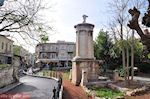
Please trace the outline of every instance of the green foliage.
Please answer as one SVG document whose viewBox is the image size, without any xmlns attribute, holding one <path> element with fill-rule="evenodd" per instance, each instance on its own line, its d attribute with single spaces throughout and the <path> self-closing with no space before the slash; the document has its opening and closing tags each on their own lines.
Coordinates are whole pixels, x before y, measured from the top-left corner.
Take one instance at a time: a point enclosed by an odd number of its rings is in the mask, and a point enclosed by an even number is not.
<svg viewBox="0 0 150 99">
<path fill-rule="evenodd" d="M 150 60 L 150 54 L 149 52 L 148 57 Z"/>
<path fill-rule="evenodd" d="M 127 50 L 127 40 L 119 40 L 115 42 L 112 42 L 112 41 L 109 36 L 108 32 L 103 30 L 100 30 L 100 31 L 97 38 L 96 39 L 93 44 L 94 44 L 94 55 L 96 58 L 96 59 L 100 60 L 104 60 L 105 63 L 103 67 L 101 66 L 102 68 L 107 69 L 111 69 L 113 70 L 119 67 L 119 66 L 123 67 L 122 64 L 122 43 L 123 43 L 125 50 L 125 55 Z M 135 65 L 141 63 L 146 62 L 148 63 L 150 58 L 150 54 L 148 54 L 148 53 L 145 46 L 144 47 L 142 43 L 141 43 L 139 39 L 134 39 L 134 61 Z M 128 45 L 129 51 L 129 65 L 131 65 L 131 52 L 132 42 L 132 38 L 129 38 L 128 42 L 129 46 Z M 127 59 L 126 54 L 125 56 L 125 57 L 127 61 Z M 140 69 L 141 67 L 143 71 L 143 69 L 141 66 Z M 122 72 L 121 75 L 123 74 Z M 148 68 L 147 66 L 146 68 Z"/>
<path fill-rule="evenodd" d="M 91 97 L 91 94 L 90 93 L 86 93 L 87 96 L 90 97 Z"/>
<path fill-rule="evenodd" d="M 2 64 L 1 66 L 0 64 L 0 68 L 4 68 L 8 66 L 7 64 Z"/>
<path fill-rule="evenodd" d="M 124 77 L 124 70 L 121 65 L 118 69 L 119 75 L 119 76 Z M 131 75 L 131 66 L 129 66 L 128 69 Z M 125 69 L 127 73 L 127 66 Z"/>
<path fill-rule="evenodd" d="M 144 57 L 146 56 L 146 52 L 145 48 L 141 42 L 137 39 L 135 39 L 134 42 L 134 54 L 135 64 L 137 64 L 145 60 L 148 60 Z M 111 54 L 115 57 L 113 57 L 115 61 L 115 63 L 119 64 L 117 65 L 122 65 L 122 48 L 121 43 L 122 41 L 125 49 L 126 52 L 127 48 L 126 50 L 127 46 L 127 41 L 125 40 L 121 41 L 120 39 L 119 41 L 115 42 L 114 46 L 113 47 L 114 51 L 113 49 L 114 52 Z M 128 60 L 131 61 L 131 47 L 132 39 L 129 39 L 129 57 L 130 59 Z M 130 63 L 132 62 L 128 62 Z"/>
<path fill-rule="evenodd" d="M 70 71 L 67 71 L 66 74 L 66 79 L 69 79 Z"/>
<path fill-rule="evenodd" d="M 14 49 L 13 54 L 18 55 L 19 55 L 20 51 L 21 50 L 15 50 Z"/>
<path fill-rule="evenodd" d="M 100 31 L 96 40 L 94 43 L 94 54 L 97 59 L 102 60 L 103 60 L 107 63 L 109 63 L 110 62 L 112 57 L 111 54 L 113 45 L 111 40 L 109 36 L 107 31 L 100 30 Z"/>
<path fill-rule="evenodd" d="M 124 97 L 124 94 L 121 92 L 116 92 L 110 89 L 90 89 L 88 90 L 93 91 L 97 93 L 98 97 L 103 98 L 112 98 L 110 99 L 114 98 L 118 98 L 116 97 L 120 96 Z"/>
<path fill-rule="evenodd" d="M 46 33 L 44 33 L 40 35 L 41 41 L 43 41 L 45 44 L 48 40 L 49 42 L 49 39 Z"/>
</svg>

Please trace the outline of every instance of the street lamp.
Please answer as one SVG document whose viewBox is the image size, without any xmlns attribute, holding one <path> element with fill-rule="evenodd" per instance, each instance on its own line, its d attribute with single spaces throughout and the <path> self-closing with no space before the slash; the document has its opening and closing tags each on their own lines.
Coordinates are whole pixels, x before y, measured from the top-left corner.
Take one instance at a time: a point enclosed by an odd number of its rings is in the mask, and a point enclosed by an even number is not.
<svg viewBox="0 0 150 99">
<path fill-rule="evenodd" d="M 3 6 L 4 2 L 4 0 L 0 0 L 0 6 Z"/>
</svg>

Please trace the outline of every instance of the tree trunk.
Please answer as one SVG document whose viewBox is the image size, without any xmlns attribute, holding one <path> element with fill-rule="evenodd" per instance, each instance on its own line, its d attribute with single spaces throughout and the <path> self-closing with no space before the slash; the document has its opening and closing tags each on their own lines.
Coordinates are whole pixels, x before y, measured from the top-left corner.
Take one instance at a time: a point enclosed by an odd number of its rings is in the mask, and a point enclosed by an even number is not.
<svg viewBox="0 0 150 99">
<path fill-rule="evenodd" d="M 129 44 L 128 37 L 128 33 L 127 35 L 127 80 L 129 80 Z"/>
<path fill-rule="evenodd" d="M 131 64 L 132 70 L 131 79 L 133 82 L 134 72 L 134 30 L 132 30 L 132 40 L 131 53 Z"/>
<path fill-rule="evenodd" d="M 124 75 L 124 79 L 127 80 L 126 74 L 126 70 L 125 57 L 125 52 L 123 42 L 123 27 L 121 23 L 121 39 L 122 43 L 121 41 L 122 51 L 122 59 L 123 65 Z"/>
</svg>

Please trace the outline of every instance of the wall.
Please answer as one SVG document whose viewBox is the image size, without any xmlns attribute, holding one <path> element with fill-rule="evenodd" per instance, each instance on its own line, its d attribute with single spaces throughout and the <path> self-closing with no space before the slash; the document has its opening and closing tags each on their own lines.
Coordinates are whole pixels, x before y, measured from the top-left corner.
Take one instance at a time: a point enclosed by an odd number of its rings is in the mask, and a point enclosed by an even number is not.
<svg viewBox="0 0 150 99">
<path fill-rule="evenodd" d="M 9 54 L 12 54 L 13 46 L 13 41 L 10 40 L 5 37 L 0 35 L 0 53 L 4 53 L 9 52 Z M 2 47 L 2 41 L 3 43 L 3 50 Z M 7 44 L 7 48 L 6 47 Z M 5 50 L 7 49 L 7 51 Z"/>
<path fill-rule="evenodd" d="M 2 69 L 0 69 L 0 87 L 1 87 L 5 86 L 14 82 L 13 78 L 12 74 L 13 76 L 13 68 L 14 67 L 10 66 Z"/>
<path fill-rule="evenodd" d="M 9 65 L 8 67 L 0 69 L 0 87 L 1 87 L 5 86 L 14 82 L 17 82 L 19 78 L 18 77 L 18 73 L 19 67 L 21 64 L 20 57 L 16 56 L 14 56 L 13 59 L 12 65 Z"/>
<path fill-rule="evenodd" d="M 72 61 L 73 65 L 72 63 L 72 83 L 76 85 L 79 85 L 81 81 L 82 77 L 82 69 L 83 69 L 87 68 L 88 72 L 87 73 L 87 78 L 88 82 L 93 81 L 97 81 L 98 80 L 99 66 L 99 62 L 95 60 L 79 60 L 75 61 Z"/>
</svg>

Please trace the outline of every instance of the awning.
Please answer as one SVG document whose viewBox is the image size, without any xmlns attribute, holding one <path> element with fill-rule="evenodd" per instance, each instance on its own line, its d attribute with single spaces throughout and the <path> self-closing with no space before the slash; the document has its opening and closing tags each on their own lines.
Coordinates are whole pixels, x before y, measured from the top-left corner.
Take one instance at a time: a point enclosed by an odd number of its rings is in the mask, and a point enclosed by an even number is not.
<svg viewBox="0 0 150 99">
<path fill-rule="evenodd" d="M 40 62 L 45 63 L 58 63 L 59 62 L 58 59 L 39 59 L 35 62 L 38 63 Z"/>
</svg>

